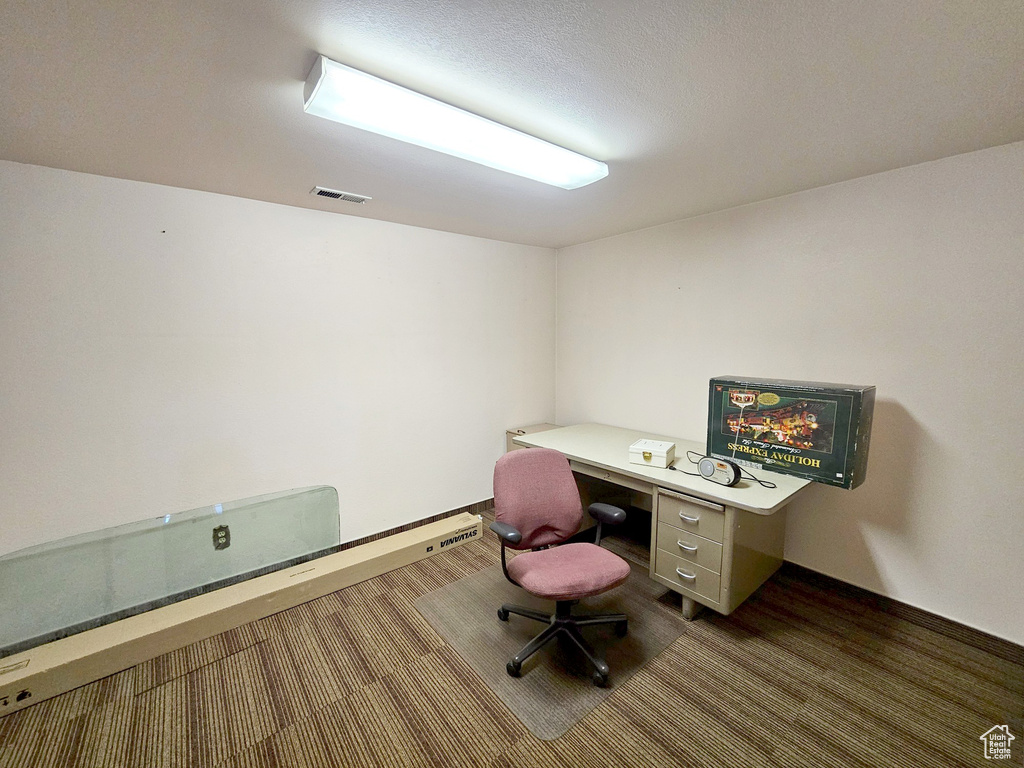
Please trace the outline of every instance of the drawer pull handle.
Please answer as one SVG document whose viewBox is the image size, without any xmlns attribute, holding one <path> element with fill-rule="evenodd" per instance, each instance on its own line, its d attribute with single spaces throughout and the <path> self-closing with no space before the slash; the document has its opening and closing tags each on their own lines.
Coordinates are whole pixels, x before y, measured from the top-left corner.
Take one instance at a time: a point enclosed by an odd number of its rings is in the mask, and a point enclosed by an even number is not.
<svg viewBox="0 0 1024 768">
<path fill-rule="evenodd" d="M 696 574 L 687 573 L 679 568 L 676 568 L 677 575 L 684 579 L 691 581 L 696 581 Z"/>
<path fill-rule="evenodd" d="M 691 524 L 697 524 L 700 520 L 699 516 L 697 517 L 692 517 L 688 516 L 681 512 L 680 511 L 679 517 L 682 521 Z"/>
<path fill-rule="evenodd" d="M 688 552 L 692 553 L 698 551 L 698 545 L 689 545 L 680 540 L 677 540 L 677 545 L 682 549 Z"/>
</svg>

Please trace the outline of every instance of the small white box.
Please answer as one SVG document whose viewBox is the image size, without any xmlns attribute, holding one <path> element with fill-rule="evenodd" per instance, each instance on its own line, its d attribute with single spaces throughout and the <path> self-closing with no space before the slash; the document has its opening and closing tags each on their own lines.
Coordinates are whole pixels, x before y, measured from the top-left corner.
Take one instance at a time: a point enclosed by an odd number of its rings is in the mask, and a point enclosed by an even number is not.
<svg viewBox="0 0 1024 768">
<path fill-rule="evenodd" d="M 629 462 L 633 463 L 662 468 L 667 468 L 675 459 L 675 443 L 645 439 L 641 439 L 632 444 L 629 449 Z"/>
</svg>

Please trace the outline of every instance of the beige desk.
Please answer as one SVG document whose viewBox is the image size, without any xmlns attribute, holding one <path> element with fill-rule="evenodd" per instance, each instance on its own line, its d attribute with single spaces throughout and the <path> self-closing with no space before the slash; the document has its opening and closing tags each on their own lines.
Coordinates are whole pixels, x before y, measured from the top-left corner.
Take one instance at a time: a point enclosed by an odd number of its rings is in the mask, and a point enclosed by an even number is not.
<svg viewBox="0 0 1024 768">
<path fill-rule="evenodd" d="M 581 424 L 513 437 L 512 442 L 520 446 L 553 448 L 566 455 L 574 472 L 604 480 L 652 498 L 650 577 L 683 595 L 683 617 L 692 618 L 702 605 L 728 615 L 778 569 L 782 562 L 785 530 L 785 507 L 809 482 L 797 478 L 755 470 L 755 474 L 779 486 L 769 490 L 747 479 L 730 488 L 671 470 L 629 463 L 629 445 L 642 438 L 675 442 L 676 466 L 690 473 L 697 470 L 686 458 L 687 449 L 703 455 L 704 444 L 682 439 L 597 424 Z"/>
</svg>

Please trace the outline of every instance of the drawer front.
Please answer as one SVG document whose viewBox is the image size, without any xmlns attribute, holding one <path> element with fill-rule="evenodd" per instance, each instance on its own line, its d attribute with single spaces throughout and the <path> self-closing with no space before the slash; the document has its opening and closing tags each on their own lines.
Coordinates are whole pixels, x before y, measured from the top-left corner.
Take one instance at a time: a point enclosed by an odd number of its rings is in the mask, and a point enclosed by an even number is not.
<svg viewBox="0 0 1024 768">
<path fill-rule="evenodd" d="M 722 506 L 709 502 L 659 490 L 658 499 L 658 523 L 665 523 L 719 543 L 723 542 L 725 513 Z"/>
<path fill-rule="evenodd" d="M 655 572 L 663 579 L 680 587 L 708 598 L 716 603 L 720 602 L 721 575 L 663 550 L 657 550 Z"/>
<path fill-rule="evenodd" d="M 665 523 L 659 523 L 657 531 L 657 548 L 661 549 L 716 573 L 721 573 L 722 549 L 721 544 Z"/>
<path fill-rule="evenodd" d="M 572 471 L 602 480 L 649 495 L 653 493 L 652 485 L 616 472 L 587 464 L 571 459 L 569 463 Z"/>
</svg>

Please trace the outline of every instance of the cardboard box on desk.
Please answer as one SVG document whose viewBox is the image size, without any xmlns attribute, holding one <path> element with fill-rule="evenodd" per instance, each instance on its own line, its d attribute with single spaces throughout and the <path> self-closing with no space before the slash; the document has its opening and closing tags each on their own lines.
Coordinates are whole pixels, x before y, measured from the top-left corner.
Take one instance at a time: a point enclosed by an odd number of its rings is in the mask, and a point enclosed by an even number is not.
<svg viewBox="0 0 1024 768">
<path fill-rule="evenodd" d="M 731 459 L 744 466 L 799 476 L 805 479 L 849 489 L 859 486 L 865 478 L 876 387 L 783 380 L 724 376 L 710 379 L 707 455 Z"/>
</svg>

